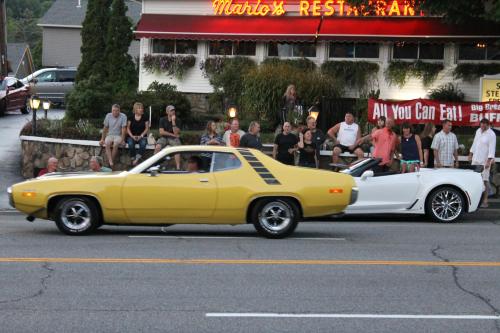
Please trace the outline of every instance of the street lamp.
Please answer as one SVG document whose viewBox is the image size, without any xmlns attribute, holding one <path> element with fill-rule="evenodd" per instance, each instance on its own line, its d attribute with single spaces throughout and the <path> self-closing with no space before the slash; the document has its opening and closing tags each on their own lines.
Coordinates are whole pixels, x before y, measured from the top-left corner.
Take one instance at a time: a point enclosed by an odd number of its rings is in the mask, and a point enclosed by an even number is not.
<svg viewBox="0 0 500 333">
<path fill-rule="evenodd" d="M 48 117 L 48 110 L 50 109 L 51 103 L 49 100 L 44 100 L 46 101 L 43 101 L 42 105 L 45 115 L 45 119 L 49 118 Z"/>
<path fill-rule="evenodd" d="M 235 118 L 237 115 L 237 111 L 238 111 L 236 107 L 234 106 L 230 106 L 228 109 L 228 114 L 230 119 Z"/>
<path fill-rule="evenodd" d="M 41 101 L 37 96 L 32 96 L 30 100 L 30 108 L 31 106 L 33 116 L 32 121 L 32 135 L 36 135 L 36 122 L 37 120 L 36 111 L 39 109 Z"/>
</svg>

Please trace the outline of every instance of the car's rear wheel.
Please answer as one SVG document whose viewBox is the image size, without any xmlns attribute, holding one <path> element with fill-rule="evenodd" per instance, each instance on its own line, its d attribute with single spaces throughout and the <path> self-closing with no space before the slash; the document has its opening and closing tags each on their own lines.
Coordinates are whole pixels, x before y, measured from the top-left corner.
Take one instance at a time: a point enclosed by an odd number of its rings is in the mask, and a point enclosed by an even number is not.
<svg viewBox="0 0 500 333">
<path fill-rule="evenodd" d="M 456 189 L 452 187 L 445 186 L 434 190 L 428 197 L 426 203 L 426 212 L 434 221 L 445 223 L 449 223 L 457 221 L 466 209 L 465 197 Z"/>
<path fill-rule="evenodd" d="M 95 203 L 91 199 L 80 197 L 68 197 L 59 201 L 56 207 L 54 219 L 57 226 L 60 231 L 68 235 L 85 235 L 97 229 L 101 224 L 101 219 L 99 211 Z"/>
<path fill-rule="evenodd" d="M 297 205 L 290 200 L 278 198 L 271 198 L 269 199 L 262 199 L 257 202 L 253 208 L 252 212 L 251 219 L 257 231 L 262 235 L 269 238 L 283 238 L 288 236 L 293 233 L 297 226 L 300 214 Z"/>
</svg>

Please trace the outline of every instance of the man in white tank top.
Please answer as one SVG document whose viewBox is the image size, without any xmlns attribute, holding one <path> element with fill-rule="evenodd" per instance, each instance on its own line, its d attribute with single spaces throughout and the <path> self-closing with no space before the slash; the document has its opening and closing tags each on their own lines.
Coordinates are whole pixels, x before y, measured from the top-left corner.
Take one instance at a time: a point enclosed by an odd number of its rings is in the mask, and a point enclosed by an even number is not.
<svg viewBox="0 0 500 333">
<path fill-rule="evenodd" d="M 346 113 L 345 117 L 345 121 L 337 124 L 328 131 L 328 135 L 333 138 L 336 143 L 333 150 L 332 161 L 334 164 L 338 163 L 340 153 L 348 152 L 357 156 L 357 159 L 361 159 L 364 157 L 364 153 L 360 146 L 356 144 L 361 137 L 361 132 L 358 124 L 354 123 L 354 117 L 352 113 Z"/>
</svg>

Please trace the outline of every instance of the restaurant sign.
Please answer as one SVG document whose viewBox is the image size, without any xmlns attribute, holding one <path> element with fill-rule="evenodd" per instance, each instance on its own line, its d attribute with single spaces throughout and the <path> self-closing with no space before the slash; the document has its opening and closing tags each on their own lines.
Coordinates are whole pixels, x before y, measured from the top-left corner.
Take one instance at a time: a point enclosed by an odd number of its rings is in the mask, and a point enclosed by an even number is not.
<svg viewBox="0 0 500 333">
<path fill-rule="evenodd" d="M 486 76 L 481 78 L 480 85 L 481 102 L 490 102 L 495 101 L 500 102 L 500 76 Z"/>
<path fill-rule="evenodd" d="M 349 6 L 345 0 L 310 0 L 290 1 L 291 4 L 287 4 L 286 1 L 266 0 L 255 0 L 251 1 L 235 0 L 212 0 L 214 15 L 227 16 L 284 16 L 288 11 L 297 13 L 301 16 L 380 16 L 389 16 L 393 17 L 412 16 L 416 16 L 416 9 L 410 4 L 411 0 L 382 0 L 376 1 L 374 8 L 369 8 L 364 6 L 356 7 Z"/>
<path fill-rule="evenodd" d="M 469 103 L 455 103 L 441 102 L 432 100 L 420 99 L 396 102 L 376 99 L 370 99 L 368 103 L 368 121 L 374 123 L 382 116 L 394 119 L 397 125 L 407 122 L 411 124 L 418 124 L 433 123 L 437 125 L 446 119 L 451 120 L 455 125 L 462 126 L 479 126 L 479 122 L 484 118 L 489 119 L 493 126 L 497 127 L 500 126 L 500 101 Z"/>
</svg>

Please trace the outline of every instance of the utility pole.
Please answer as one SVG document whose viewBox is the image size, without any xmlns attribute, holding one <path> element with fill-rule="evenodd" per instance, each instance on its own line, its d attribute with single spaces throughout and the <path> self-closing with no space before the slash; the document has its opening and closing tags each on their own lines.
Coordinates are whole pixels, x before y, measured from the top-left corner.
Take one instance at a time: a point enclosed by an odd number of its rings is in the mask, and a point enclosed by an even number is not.
<svg viewBox="0 0 500 333">
<path fill-rule="evenodd" d="M 6 4 L 6 0 L 0 0 L 0 76 L 4 77 L 8 75 L 8 68 L 7 47 L 7 33 Z"/>
</svg>

